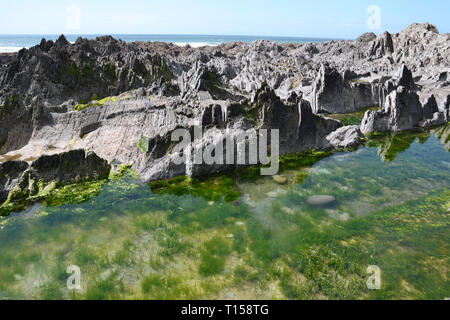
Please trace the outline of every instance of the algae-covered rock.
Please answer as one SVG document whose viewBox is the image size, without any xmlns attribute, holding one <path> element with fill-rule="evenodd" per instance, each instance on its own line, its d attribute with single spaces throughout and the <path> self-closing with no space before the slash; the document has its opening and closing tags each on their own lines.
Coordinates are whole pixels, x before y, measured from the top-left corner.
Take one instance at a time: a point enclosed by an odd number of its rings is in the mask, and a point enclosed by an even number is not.
<svg viewBox="0 0 450 320">
<path fill-rule="evenodd" d="M 26 162 L 18 161 L 9 161 L 4 163 L 0 163 L 0 204 L 6 200 L 10 191 L 14 189 L 18 185 L 20 177 L 21 177 L 24 171 L 28 168 L 28 164 Z"/>
<path fill-rule="evenodd" d="M 107 161 L 98 157 L 95 153 L 82 150 L 76 150 L 50 156 L 43 156 L 34 161 L 30 166 L 27 162 L 16 161 L 12 161 L 0 164 L 0 203 L 5 202 L 4 206 L 11 206 L 14 202 L 37 199 L 35 200 L 43 199 L 54 190 L 60 187 L 71 184 L 105 179 L 109 176 L 110 166 Z"/>
</svg>

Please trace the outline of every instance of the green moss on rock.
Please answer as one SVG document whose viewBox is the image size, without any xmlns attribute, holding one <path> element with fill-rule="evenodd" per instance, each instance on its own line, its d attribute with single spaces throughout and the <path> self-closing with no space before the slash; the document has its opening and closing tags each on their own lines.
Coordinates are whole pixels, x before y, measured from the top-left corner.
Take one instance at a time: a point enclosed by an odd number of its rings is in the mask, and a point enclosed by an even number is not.
<svg viewBox="0 0 450 320">
<path fill-rule="evenodd" d="M 97 97 L 98 96 L 94 95 L 91 97 L 91 102 L 86 104 L 87 103 L 84 103 L 78 104 L 74 106 L 74 110 L 79 111 L 81 111 L 88 108 L 98 106 L 102 106 L 107 103 L 110 102 L 115 102 L 118 100 L 117 97 L 108 97 L 98 100 L 93 99 Z"/>
</svg>

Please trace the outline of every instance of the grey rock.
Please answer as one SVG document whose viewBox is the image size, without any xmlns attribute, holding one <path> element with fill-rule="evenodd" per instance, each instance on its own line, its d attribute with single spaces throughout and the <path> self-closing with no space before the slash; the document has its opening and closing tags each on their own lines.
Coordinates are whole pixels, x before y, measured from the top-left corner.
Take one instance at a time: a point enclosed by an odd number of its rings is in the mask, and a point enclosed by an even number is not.
<svg viewBox="0 0 450 320">
<path fill-rule="evenodd" d="M 342 113 L 355 111 L 356 108 L 351 87 L 349 83 L 345 81 L 341 74 L 338 71 L 327 64 L 323 64 L 320 69 L 319 75 L 313 86 L 314 89 L 312 99 L 312 107 L 315 113 Z"/>
<path fill-rule="evenodd" d="M 337 69 L 323 63 L 320 70 L 319 75 L 313 86 L 312 101 L 313 109 L 315 113 L 329 113 L 333 114 L 354 112 L 360 110 L 379 105 L 380 97 L 385 95 L 387 91 L 383 85 L 374 81 L 374 83 L 358 79 L 362 76 L 350 70 L 346 70 L 343 76 L 339 73 Z"/>
<path fill-rule="evenodd" d="M 4 202 L 8 197 L 12 191 L 14 191 L 13 200 L 23 199 L 38 194 L 38 182 L 43 188 L 53 183 L 55 187 L 92 180 L 104 179 L 108 177 L 111 168 L 107 161 L 100 158 L 92 152 L 86 152 L 83 150 L 75 150 L 49 156 L 43 156 L 34 161 L 29 166 L 27 162 L 19 161 L 11 161 L 0 164 L 0 203 Z"/>
<path fill-rule="evenodd" d="M 288 181 L 288 179 L 286 177 L 278 175 L 274 175 L 276 176 L 273 176 L 273 180 L 278 184 L 283 185 L 287 183 Z"/>
<path fill-rule="evenodd" d="M 390 33 L 386 31 L 383 34 L 372 41 L 370 46 L 369 53 L 370 56 L 376 56 L 378 57 L 386 55 L 394 52 L 394 45 L 392 37 Z"/>
<path fill-rule="evenodd" d="M 434 95 L 431 95 L 426 101 L 423 106 L 423 115 L 424 119 L 432 119 L 435 113 L 439 112 L 438 104 Z"/>
<path fill-rule="evenodd" d="M 394 77 L 395 88 L 396 87 L 397 88 L 401 86 L 409 90 L 416 90 L 417 88 L 413 78 L 413 76 L 411 72 L 404 63 L 401 66 Z"/>
<path fill-rule="evenodd" d="M 83 150 L 74 150 L 58 154 L 42 156 L 33 162 L 25 173 L 29 175 L 29 178 L 47 183 L 55 181 L 58 184 L 66 184 L 107 178 L 110 170 L 110 166 L 106 160 L 100 158 L 93 152 L 87 152 Z"/>
<path fill-rule="evenodd" d="M 358 126 L 347 126 L 340 128 L 335 131 L 331 133 L 325 138 L 323 143 L 322 148 L 327 149 L 344 149 L 351 148 L 357 146 L 361 144 L 364 138 L 364 134 L 363 134 Z"/>
<path fill-rule="evenodd" d="M 328 206 L 334 204 L 336 201 L 335 197 L 328 195 L 316 195 L 309 197 L 306 201 L 309 205 L 320 206 Z"/>
<path fill-rule="evenodd" d="M 428 127 L 432 127 L 439 126 L 443 125 L 447 123 L 447 119 L 444 113 L 440 112 L 437 112 L 433 114 L 431 118 L 427 118 L 419 123 L 418 126 L 421 127 L 427 128 Z"/>
<path fill-rule="evenodd" d="M 371 33 L 365 33 L 358 37 L 356 41 L 361 42 L 367 43 L 372 41 L 376 39 L 377 37 L 375 33 L 369 32 Z"/>
<path fill-rule="evenodd" d="M 361 127 L 362 132 L 366 133 L 394 131 L 395 132 L 409 130 L 417 126 L 423 118 L 423 109 L 418 96 L 414 91 L 410 91 L 403 87 L 399 87 L 397 90 L 392 92 L 386 99 L 384 109 L 375 111 L 368 111 L 365 115 Z"/>
<path fill-rule="evenodd" d="M 0 204 L 7 200 L 9 192 L 13 189 L 19 184 L 19 180 L 23 173 L 28 167 L 28 163 L 21 161 L 7 161 L 9 162 L 0 163 Z"/>
<path fill-rule="evenodd" d="M 450 95 L 448 95 L 445 99 L 443 104 L 441 108 L 439 108 L 439 111 L 443 113 L 447 120 L 448 122 L 450 119 Z"/>
</svg>

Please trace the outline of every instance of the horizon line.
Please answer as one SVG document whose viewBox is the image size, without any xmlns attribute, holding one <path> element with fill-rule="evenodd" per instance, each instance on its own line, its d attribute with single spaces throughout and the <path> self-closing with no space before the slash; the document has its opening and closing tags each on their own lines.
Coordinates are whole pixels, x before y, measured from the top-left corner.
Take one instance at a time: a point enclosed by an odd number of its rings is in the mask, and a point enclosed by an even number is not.
<svg viewBox="0 0 450 320">
<path fill-rule="evenodd" d="M 18 33 L 14 34 L 10 33 L 4 34 L 0 33 L 0 36 L 58 36 L 62 35 L 67 36 L 115 36 L 119 35 L 134 36 L 214 36 L 237 37 L 266 37 L 283 38 L 290 39 L 299 38 L 310 39 L 333 40 L 353 40 L 350 38 L 321 37 L 309 36 L 291 36 L 269 35 L 260 35 L 238 34 L 187 34 L 179 33 L 181 34 L 169 33 Z"/>
</svg>

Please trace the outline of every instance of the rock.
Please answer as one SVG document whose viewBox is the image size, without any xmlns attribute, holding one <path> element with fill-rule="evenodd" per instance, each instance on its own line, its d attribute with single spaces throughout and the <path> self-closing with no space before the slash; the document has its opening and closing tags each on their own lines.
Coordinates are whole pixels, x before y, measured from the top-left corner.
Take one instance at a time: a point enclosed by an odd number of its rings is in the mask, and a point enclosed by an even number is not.
<svg viewBox="0 0 450 320">
<path fill-rule="evenodd" d="M 380 100 L 386 93 L 386 89 L 381 85 L 377 83 L 361 82 L 356 81 L 351 84 L 352 93 L 354 101 L 354 111 L 362 110 L 380 105 Z"/>
<path fill-rule="evenodd" d="M 444 117 L 445 115 L 448 122 L 450 118 L 450 95 L 448 95 L 445 99 L 443 104 L 441 108 L 439 108 L 439 112 L 440 112 L 444 113 Z"/>
<path fill-rule="evenodd" d="M 279 194 L 278 192 L 272 191 L 270 192 L 269 192 L 266 194 L 268 198 L 277 198 Z"/>
<path fill-rule="evenodd" d="M 394 46 L 392 37 L 390 33 L 389 32 L 385 32 L 374 40 L 371 43 L 369 51 L 369 56 L 373 56 L 380 57 L 394 52 Z"/>
<path fill-rule="evenodd" d="M 439 126 L 443 125 L 447 123 L 447 118 L 446 118 L 444 113 L 440 112 L 435 112 L 432 117 L 422 121 L 418 124 L 419 127 L 423 127 L 425 128 L 430 127 Z"/>
<path fill-rule="evenodd" d="M 338 71 L 327 64 L 322 64 L 320 70 L 319 74 L 313 86 L 314 90 L 312 96 L 312 108 L 315 113 L 342 113 L 355 111 L 355 104 L 352 90 L 349 83 L 345 81 L 341 74 Z"/>
<path fill-rule="evenodd" d="M 369 32 L 371 33 L 365 33 L 358 37 L 356 41 L 361 42 L 367 43 L 376 39 L 377 37 L 375 33 Z"/>
<path fill-rule="evenodd" d="M 358 126 L 346 126 L 339 129 L 331 133 L 326 137 L 322 146 L 325 149 L 332 149 L 330 148 L 338 149 L 342 149 L 351 148 L 360 145 L 364 140 L 364 135 Z"/>
<path fill-rule="evenodd" d="M 278 184 L 283 185 L 287 183 L 288 181 L 288 179 L 286 177 L 278 175 L 274 175 L 273 177 L 272 175 L 273 180 Z"/>
<path fill-rule="evenodd" d="M 34 161 L 30 166 L 26 173 L 29 173 L 29 178 L 42 181 L 46 183 L 57 181 L 57 183 L 65 184 L 91 180 L 104 179 L 108 177 L 111 168 L 107 161 L 98 157 L 95 153 L 82 150 L 74 150 L 68 152 L 47 156 L 43 156 Z"/>
<path fill-rule="evenodd" d="M 440 111 L 439 110 L 438 105 L 436 99 L 434 95 L 431 95 L 426 101 L 424 105 L 423 106 L 423 118 L 426 119 L 432 119 L 435 113 Z"/>
<path fill-rule="evenodd" d="M 306 202 L 310 205 L 317 206 L 328 206 L 334 204 L 336 201 L 335 197 L 327 195 L 316 195 L 308 198 Z"/>
<path fill-rule="evenodd" d="M 329 210 L 328 208 L 327 212 L 330 217 L 331 218 L 345 222 L 349 220 L 350 218 L 350 214 L 346 213 L 340 213 L 339 211 L 335 210 Z"/>
<path fill-rule="evenodd" d="M 423 118 L 423 109 L 418 96 L 415 92 L 408 90 L 404 87 L 400 87 L 395 91 L 394 91 L 387 97 L 384 109 L 375 111 L 367 111 L 361 124 L 361 130 L 363 133 L 384 132 L 391 131 L 395 132 L 407 130 L 417 127 L 419 123 Z"/>
<path fill-rule="evenodd" d="M 408 90 L 416 90 L 417 88 L 414 82 L 414 79 L 412 74 L 405 64 L 402 64 L 393 79 L 395 84 L 396 89 L 397 88 L 401 86 L 407 89 Z"/>
<path fill-rule="evenodd" d="M 104 179 L 108 177 L 110 171 L 110 167 L 106 160 L 100 158 L 92 152 L 86 152 L 83 150 L 75 150 L 64 153 L 40 157 L 29 165 L 25 162 L 16 161 L 0 164 L 0 186 L 1 194 L 0 203 L 8 198 L 11 200 L 21 200 L 37 194 L 42 191 L 69 184 L 93 180 Z"/>
<path fill-rule="evenodd" d="M 7 161 L 9 162 L 0 163 L 0 205 L 6 200 L 10 191 L 19 184 L 19 180 L 23 173 L 29 166 L 27 162 L 19 161 Z"/>
<path fill-rule="evenodd" d="M 343 75 L 344 81 L 350 81 L 354 80 L 358 78 L 358 74 L 355 72 L 351 70 L 348 70 L 348 69 L 344 71 Z"/>
<path fill-rule="evenodd" d="M 312 105 L 314 113 L 327 113 L 336 114 L 353 112 L 378 105 L 380 98 L 380 94 L 384 94 L 384 89 L 378 84 L 358 80 L 359 75 L 352 71 L 346 70 L 343 76 L 339 73 L 337 69 L 333 68 L 326 64 L 323 64 L 313 86 L 312 101 Z"/>
</svg>

